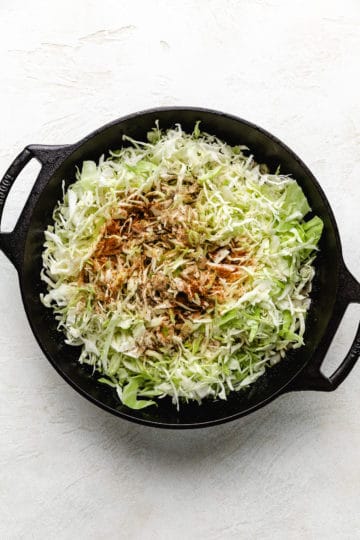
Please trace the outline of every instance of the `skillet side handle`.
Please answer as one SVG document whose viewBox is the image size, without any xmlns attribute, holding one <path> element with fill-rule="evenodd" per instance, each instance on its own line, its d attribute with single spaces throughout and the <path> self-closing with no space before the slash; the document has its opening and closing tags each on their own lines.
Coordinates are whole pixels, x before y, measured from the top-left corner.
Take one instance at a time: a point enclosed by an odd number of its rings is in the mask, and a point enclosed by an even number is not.
<svg viewBox="0 0 360 540">
<path fill-rule="evenodd" d="M 14 240 L 14 231 L 10 233 L 5 233 L 1 232 L 1 220 L 6 200 L 14 182 L 27 163 L 35 156 L 27 146 L 15 159 L 4 175 L 0 183 L 0 248 L 14 265 L 17 269 L 17 259 L 16 248 Z"/>
<path fill-rule="evenodd" d="M 326 352 L 341 321 L 347 307 L 351 303 L 360 303 L 360 285 L 343 263 L 340 275 L 338 299 L 336 302 L 334 313 L 334 322 L 328 333 L 330 336 L 327 341 L 320 346 L 323 352 L 319 354 L 320 359 L 312 365 L 306 366 L 298 376 L 290 384 L 285 390 L 285 392 L 306 390 L 333 391 L 342 383 L 349 374 L 354 366 L 360 355 L 360 323 L 359 323 L 355 337 L 351 346 L 346 356 L 339 366 L 331 376 L 327 377 L 321 371 L 321 366 Z"/>
<path fill-rule="evenodd" d="M 16 157 L 5 173 L 0 183 L 0 248 L 13 264 L 19 272 L 21 264 L 21 249 L 18 241 L 20 236 L 19 231 L 21 228 L 21 214 L 12 232 L 1 232 L 1 221 L 6 200 L 15 181 L 21 172 L 31 159 L 35 158 L 41 163 L 43 168 L 46 165 L 50 166 L 54 165 L 57 161 L 67 150 L 72 145 L 29 145 Z M 33 187 L 35 189 L 36 181 Z"/>
<path fill-rule="evenodd" d="M 344 360 L 336 370 L 329 378 L 333 391 L 345 380 L 354 366 L 360 355 L 360 321 L 359 323 L 356 334 L 352 344 Z M 344 265 L 340 283 L 343 288 L 343 294 L 340 290 L 340 293 L 346 302 L 345 309 L 351 303 L 360 303 L 360 283 L 358 282 Z"/>
</svg>

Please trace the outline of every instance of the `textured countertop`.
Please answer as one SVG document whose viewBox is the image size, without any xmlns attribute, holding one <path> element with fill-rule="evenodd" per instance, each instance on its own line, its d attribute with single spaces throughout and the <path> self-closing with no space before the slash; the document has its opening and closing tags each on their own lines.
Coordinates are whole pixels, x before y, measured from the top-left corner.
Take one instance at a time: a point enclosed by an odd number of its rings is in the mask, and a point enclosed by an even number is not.
<svg viewBox="0 0 360 540">
<path fill-rule="evenodd" d="M 24 314 L 15 271 L 7 259 L 0 253 L 0 372 L 0 539 L 202 539 L 307 540 L 360 538 L 360 363 L 335 393 L 325 394 L 311 392 L 286 395 L 247 418 L 207 430 L 179 432 L 157 430 L 131 424 L 104 413 L 75 393 L 53 370 L 37 346 Z M 228 111 L 259 124 L 281 138 L 305 160 L 320 181 L 338 219 L 347 266 L 360 280 L 360 61 L 360 1 L 296 0 L 194 0 L 174 1 L 64 0 L 60 2 L 14 0 L 0 3 L 1 128 L 0 133 L 0 173 L 26 144 L 73 142 L 104 123 L 130 112 L 158 105 L 198 105 Z M 352 340 L 360 313 L 359 306 L 351 305 L 327 357 L 326 373 L 336 367 Z M 35 177 L 36 163 L 30 163 L 15 186 L 6 209 L 4 227 L 10 231 Z"/>
</svg>

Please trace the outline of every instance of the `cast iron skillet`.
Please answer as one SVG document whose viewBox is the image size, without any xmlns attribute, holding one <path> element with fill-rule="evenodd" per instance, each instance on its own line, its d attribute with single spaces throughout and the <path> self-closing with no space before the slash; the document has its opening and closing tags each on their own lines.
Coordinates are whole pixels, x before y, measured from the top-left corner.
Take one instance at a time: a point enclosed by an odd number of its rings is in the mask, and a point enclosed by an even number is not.
<svg viewBox="0 0 360 540">
<path fill-rule="evenodd" d="M 344 265 L 338 229 L 332 210 L 319 184 L 306 166 L 288 147 L 271 134 L 257 126 L 234 116 L 207 109 L 174 107 L 148 110 L 130 115 L 105 125 L 75 144 L 55 146 L 31 145 L 26 147 L 13 162 L 0 183 L 0 221 L 7 196 L 17 176 L 33 157 L 43 165 L 15 228 L 11 233 L 0 233 L 0 247 L 17 269 L 24 306 L 33 332 L 46 357 L 65 380 L 82 395 L 100 407 L 122 418 L 150 426 L 172 428 L 190 428 L 210 426 L 246 415 L 286 392 L 297 390 L 333 391 L 348 375 L 360 354 L 360 326 L 348 353 L 332 376 L 328 377 L 321 373 L 321 365 L 335 332 L 349 303 L 360 302 L 360 286 Z M 185 130 L 192 131 L 196 121 L 201 119 L 201 128 L 232 144 L 245 144 L 252 150 L 258 162 L 264 162 L 274 169 L 280 164 L 282 173 L 291 173 L 301 185 L 314 212 L 322 218 L 325 226 L 316 263 L 316 272 L 305 338 L 305 346 L 288 354 L 282 362 L 270 369 L 254 384 L 246 390 L 230 395 L 227 401 L 204 401 L 202 405 L 195 404 L 183 405 L 179 413 L 169 400 L 159 400 L 159 406 L 136 412 L 119 403 L 112 389 L 97 382 L 90 369 L 77 363 L 79 349 L 65 345 L 63 335 L 56 330 L 56 323 L 49 309 L 43 308 L 38 295 L 46 289 L 40 279 L 42 245 L 44 240 L 44 230 L 51 221 L 53 208 L 61 196 L 61 183 L 64 178 L 68 184 L 74 180 L 75 167 L 86 159 L 98 159 L 100 155 L 122 145 L 122 134 L 145 140 L 147 131 L 153 127 L 156 119 L 160 120 L 160 126 L 165 129 L 179 122 Z"/>
</svg>

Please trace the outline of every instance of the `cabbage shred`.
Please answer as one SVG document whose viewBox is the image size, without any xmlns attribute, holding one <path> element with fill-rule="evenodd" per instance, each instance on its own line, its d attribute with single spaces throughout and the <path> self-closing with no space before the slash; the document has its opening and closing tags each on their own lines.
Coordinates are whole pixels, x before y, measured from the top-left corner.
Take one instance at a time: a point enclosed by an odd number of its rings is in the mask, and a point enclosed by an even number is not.
<svg viewBox="0 0 360 540">
<path fill-rule="evenodd" d="M 226 399 L 229 393 L 250 385 L 270 367 L 281 360 L 288 350 L 303 346 L 306 314 L 310 304 L 309 294 L 314 273 L 313 263 L 323 226 L 320 217 L 304 220 L 311 208 L 296 180 L 281 174 L 271 174 L 266 166 L 257 164 L 244 146 L 231 147 L 214 136 L 201 132 L 197 123 L 192 134 L 185 133 L 179 125 L 162 133 L 157 125 L 148 135 L 148 143 L 126 138 L 129 144 L 98 162 L 86 161 L 54 210 L 53 221 L 45 233 L 42 276 L 49 292 L 41 296 L 43 304 L 54 311 L 59 329 L 65 333 L 67 345 L 82 346 L 79 362 L 91 365 L 101 376 L 100 381 L 113 387 L 124 405 L 138 410 L 157 403 L 154 398 L 170 396 L 178 408 L 181 401 L 196 400 L 200 403 L 205 397 Z"/>
</svg>

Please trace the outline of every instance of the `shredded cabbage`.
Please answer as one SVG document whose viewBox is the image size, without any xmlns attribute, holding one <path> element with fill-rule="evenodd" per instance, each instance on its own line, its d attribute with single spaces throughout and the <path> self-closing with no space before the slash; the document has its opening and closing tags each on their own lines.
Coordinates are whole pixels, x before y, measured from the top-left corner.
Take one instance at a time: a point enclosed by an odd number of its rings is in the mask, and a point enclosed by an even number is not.
<svg viewBox="0 0 360 540">
<path fill-rule="evenodd" d="M 148 142 L 136 141 L 124 136 L 129 145 L 100 158 L 99 162 L 85 161 L 77 172 L 75 181 L 64 193 L 53 214 L 53 222 L 45 232 L 42 277 L 49 291 L 40 297 L 43 303 L 54 311 L 60 330 L 65 333 L 67 344 L 82 347 L 78 362 L 91 365 L 101 376 L 100 381 L 113 387 L 123 404 L 136 410 L 156 404 L 155 398 L 170 396 L 178 408 L 181 400 L 226 399 L 229 393 L 250 385 L 270 367 L 280 361 L 288 351 L 302 346 L 312 280 L 314 276 L 313 262 L 323 227 L 320 217 L 304 220 L 311 209 L 300 187 L 290 176 L 270 172 L 266 166 L 257 164 L 244 146 L 230 146 L 213 135 L 201 132 L 197 123 L 192 134 L 185 133 L 179 125 L 163 133 L 157 125 L 148 135 Z"/>
</svg>

